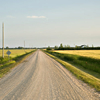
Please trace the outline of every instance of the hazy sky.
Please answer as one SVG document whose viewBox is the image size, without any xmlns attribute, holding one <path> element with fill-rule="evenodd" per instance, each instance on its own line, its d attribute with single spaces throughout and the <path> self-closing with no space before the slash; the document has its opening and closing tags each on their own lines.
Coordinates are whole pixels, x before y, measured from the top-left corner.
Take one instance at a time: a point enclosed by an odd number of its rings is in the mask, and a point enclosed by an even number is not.
<svg viewBox="0 0 100 100">
<path fill-rule="evenodd" d="M 5 48 L 6 46 L 13 47 L 24 46 L 24 39 L 26 47 L 32 46 L 34 47 L 53 46 L 58 45 L 58 47 L 60 43 L 63 43 L 63 45 L 67 45 L 67 44 L 71 46 L 77 45 L 88 44 L 90 47 L 93 43 L 94 46 L 100 46 L 100 0 L 0 0 L 0 35 L 0 47 L 2 47 L 2 22 L 4 22 L 5 30 Z"/>
</svg>

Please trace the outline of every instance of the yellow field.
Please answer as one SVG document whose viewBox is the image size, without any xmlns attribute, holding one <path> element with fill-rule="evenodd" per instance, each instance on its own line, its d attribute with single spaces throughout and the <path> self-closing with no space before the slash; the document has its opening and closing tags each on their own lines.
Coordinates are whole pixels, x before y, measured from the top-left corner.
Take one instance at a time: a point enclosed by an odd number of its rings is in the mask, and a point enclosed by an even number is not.
<svg viewBox="0 0 100 100">
<path fill-rule="evenodd" d="M 9 50 L 11 52 L 10 56 L 12 57 L 16 57 L 14 56 L 25 54 L 25 52 L 27 52 L 29 52 L 35 49 L 25 49 L 26 50 L 24 51 L 24 49 L 10 49 Z M 4 56 L 9 56 L 6 54 L 8 50 L 7 50 L 8 49 L 4 50 Z M 2 55 L 2 50 L 0 50 L 0 58 Z"/>
<path fill-rule="evenodd" d="M 62 53 L 67 54 L 71 54 L 83 56 L 90 57 L 97 59 L 100 59 L 100 50 L 55 50 L 54 52 Z"/>
</svg>

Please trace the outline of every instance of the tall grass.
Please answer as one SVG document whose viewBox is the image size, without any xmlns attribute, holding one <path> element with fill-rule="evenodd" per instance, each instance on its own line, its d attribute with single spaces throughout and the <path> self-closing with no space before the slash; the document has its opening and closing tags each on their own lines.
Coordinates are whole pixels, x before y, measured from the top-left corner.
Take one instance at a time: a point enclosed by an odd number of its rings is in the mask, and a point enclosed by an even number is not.
<svg viewBox="0 0 100 100">
<path fill-rule="evenodd" d="M 22 61 L 29 55 L 37 50 L 32 50 L 34 51 L 23 53 L 25 54 L 19 55 L 17 56 L 12 58 L 11 56 L 9 61 L 8 57 L 3 57 L 5 58 L 0 57 L 0 77 L 3 77 L 3 75 L 10 71 L 10 70 Z"/>
<path fill-rule="evenodd" d="M 88 57 L 81 56 L 77 55 L 67 54 L 63 54 L 55 52 L 52 52 L 48 51 L 48 53 L 52 54 L 57 57 L 58 57 L 63 60 L 72 62 L 73 63 L 77 65 L 81 65 L 80 66 L 85 68 L 86 69 L 99 73 L 100 73 L 100 59 L 96 59 Z"/>
</svg>

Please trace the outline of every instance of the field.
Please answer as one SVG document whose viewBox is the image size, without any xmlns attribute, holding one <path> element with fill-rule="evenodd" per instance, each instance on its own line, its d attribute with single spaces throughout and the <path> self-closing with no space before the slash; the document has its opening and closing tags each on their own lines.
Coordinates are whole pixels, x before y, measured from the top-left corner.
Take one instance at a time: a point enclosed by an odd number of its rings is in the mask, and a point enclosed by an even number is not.
<svg viewBox="0 0 100 100">
<path fill-rule="evenodd" d="M 91 72 L 95 72 L 94 75 L 95 76 L 99 78 L 100 78 L 100 50 L 63 50 L 61 51 L 54 51 L 54 55 L 55 55 L 68 62 L 73 64 L 75 66 L 79 68 L 80 69 L 88 71 L 87 70 L 89 71 L 87 72 L 93 71 Z"/>
<path fill-rule="evenodd" d="M 12 52 L 11 53 L 10 57 L 8 59 L 6 52 L 9 50 L 5 50 L 4 54 L 5 52 L 5 55 L 3 59 L 2 57 L 2 50 L 0 50 L 0 79 L 2 77 L 14 67 L 20 63 L 27 57 L 31 54 L 37 50 L 33 49 L 26 49 L 24 52 L 24 49 L 13 49 L 8 51 Z"/>
<path fill-rule="evenodd" d="M 13 57 L 11 58 L 18 56 L 18 55 L 22 55 L 26 53 L 27 52 L 29 52 L 35 49 L 25 49 L 25 52 L 24 49 L 7 49 L 9 50 L 5 49 L 4 52 L 4 56 L 9 56 L 6 54 L 8 50 L 11 52 L 10 57 Z M 0 58 L 2 55 L 2 50 L 0 50 Z"/>
<path fill-rule="evenodd" d="M 89 57 L 97 59 L 100 59 L 100 50 L 56 50 L 53 52 L 56 52 L 66 54 L 72 54 L 76 55 Z"/>
</svg>

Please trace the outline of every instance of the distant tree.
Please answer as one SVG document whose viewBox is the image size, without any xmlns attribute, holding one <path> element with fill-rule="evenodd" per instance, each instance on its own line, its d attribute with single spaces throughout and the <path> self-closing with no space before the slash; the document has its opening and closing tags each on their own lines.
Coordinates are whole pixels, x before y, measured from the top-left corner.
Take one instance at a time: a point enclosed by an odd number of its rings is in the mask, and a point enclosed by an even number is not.
<svg viewBox="0 0 100 100">
<path fill-rule="evenodd" d="M 65 51 L 67 48 L 66 44 L 64 47 Z"/>
<path fill-rule="evenodd" d="M 76 44 L 75 46 L 76 50 L 78 47 Z"/>
<path fill-rule="evenodd" d="M 58 50 L 58 46 L 55 46 L 54 49 L 57 50 Z"/>
<path fill-rule="evenodd" d="M 64 47 L 67 48 L 66 44 Z"/>
<path fill-rule="evenodd" d="M 52 49 L 49 45 L 48 48 L 45 50 L 52 50 Z"/>
<path fill-rule="evenodd" d="M 62 44 L 62 42 L 59 47 L 59 49 L 63 50 L 64 48 Z"/>
<path fill-rule="evenodd" d="M 80 50 L 81 48 L 81 46 L 77 46 L 76 44 L 75 49 L 76 50 Z"/>
<path fill-rule="evenodd" d="M 19 46 L 18 49 L 22 49 L 24 48 Z"/>
<path fill-rule="evenodd" d="M 67 49 L 69 50 L 70 49 L 70 45 L 67 45 L 66 48 Z"/>
<path fill-rule="evenodd" d="M 7 49 L 9 49 L 8 45 L 6 48 Z"/>
</svg>

